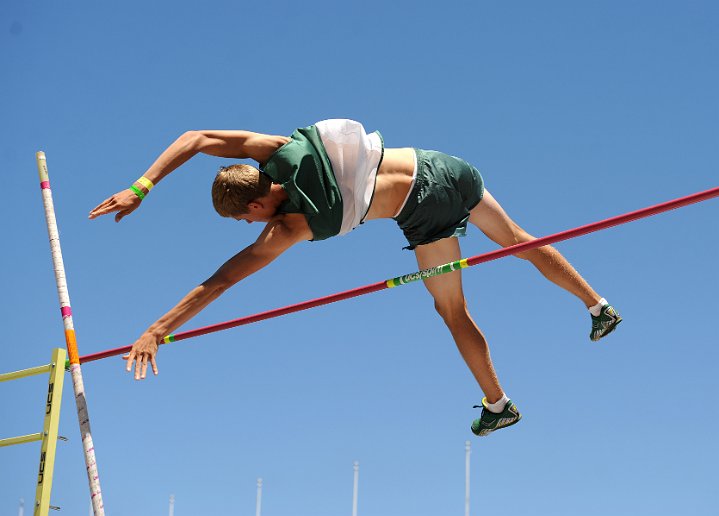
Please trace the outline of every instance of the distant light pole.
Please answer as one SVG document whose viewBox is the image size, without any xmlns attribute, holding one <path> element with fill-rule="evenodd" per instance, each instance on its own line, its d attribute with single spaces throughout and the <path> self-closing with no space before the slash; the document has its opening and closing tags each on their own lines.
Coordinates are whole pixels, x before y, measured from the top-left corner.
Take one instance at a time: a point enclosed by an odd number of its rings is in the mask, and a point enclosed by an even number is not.
<svg viewBox="0 0 719 516">
<path fill-rule="evenodd" d="M 174 494 L 171 494 L 169 500 L 169 516 L 174 516 L 174 511 L 175 499 Z"/>
<path fill-rule="evenodd" d="M 353 486 L 353 499 L 352 512 L 352 516 L 357 516 L 358 510 L 357 512 L 358 504 L 358 489 L 359 467 L 359 462 L 355 461 L 353 464 L 354 475 Z"/>
<path fill-rule="evenodd" d="M 470 516 L 470 461 L 471 445 L 470 441 L 466 441 L 465 444 L 465 516 Z"/>
<path fill-rule="evenodd" d="M 261 516 L 262 493 L 262 490 L 263 482 L 262 478 L 258 478 L 257 481 L 257 485 L 256 508 L 256 516 Z"/>
<path fill-rule="evenodd" d="M 24 500 L 25 499 L 21 498 L 19 504 L 19 516 L 24 516 Z"/>
</svg>

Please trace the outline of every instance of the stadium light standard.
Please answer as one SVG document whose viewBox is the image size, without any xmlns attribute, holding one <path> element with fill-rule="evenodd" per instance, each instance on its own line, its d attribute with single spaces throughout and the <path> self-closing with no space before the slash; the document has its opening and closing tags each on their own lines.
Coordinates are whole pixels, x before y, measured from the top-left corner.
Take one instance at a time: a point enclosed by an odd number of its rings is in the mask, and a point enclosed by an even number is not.
<svg viewBox="0 0 719 516">
<path fill-rule="evenodd" d="M 262 490 L 263 482 L 262 478 L 258 478 L 257 480 L 257 484 L 256 507 L 256 516 L 261 516 L 262 493 Z"/>
<path fill-rule="evenodd" d="M 359 466 L 359 462 L 355 461 L 353 464 L 354 475 L 353 486 L 353 499 L 352 512 L 352 516 L 357 516 L 358 502 L 358 488 Z"/>
<path fill-rule="evenodd" d="M 466 440 L 465 445 L 465 516 L 470 516 L 470 464 L 471 442 Z"/>
</svg>

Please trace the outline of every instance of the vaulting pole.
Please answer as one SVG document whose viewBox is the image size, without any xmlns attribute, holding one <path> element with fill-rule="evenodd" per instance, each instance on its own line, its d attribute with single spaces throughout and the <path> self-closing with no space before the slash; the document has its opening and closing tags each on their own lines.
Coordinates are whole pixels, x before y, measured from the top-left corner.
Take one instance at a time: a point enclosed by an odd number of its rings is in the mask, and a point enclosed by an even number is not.
<svg viewBox="0 0 719 516">
<path fill-rule="evenodd" d="M 69 360 L 69 365 L 74 391 L 86 466 L 94 516 L 104 516 L 104 510 L 99 478 L 90 426 L 89 418 L 73 322 L 69 295 L 54 208 L 46 160 L 44 152 L 38 152 L 36 157 L 46 220 L 60 306 L 61 313 L 65 330 L 65 337 Z"/>
<path fill-rule="evenodd" d="M 612 227 L 713 198 L 719 196 L 719 186 L 711 189 L 617 216 L 511 246 L 420 271 L 323 297 L 204 327 L 166 336 L 161 343 L 166 344 L 253 323 L 371 293 L 454 271 L 460 269 L 495 260 L 508 256 Z M 132 346 L 125 346 L 79 357 L 81 364 L 129 352 Z"/>
</svg>

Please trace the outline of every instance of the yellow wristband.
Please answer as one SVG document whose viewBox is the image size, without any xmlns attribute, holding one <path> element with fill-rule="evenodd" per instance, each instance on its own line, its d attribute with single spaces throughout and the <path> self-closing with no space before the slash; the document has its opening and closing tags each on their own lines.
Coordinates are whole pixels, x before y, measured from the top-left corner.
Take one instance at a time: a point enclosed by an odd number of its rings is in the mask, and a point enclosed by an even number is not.
<svg viewBox="0 0 719 516">
<path fill-rule="evenodd" d="M 147 178 L 143 176 L 136 181 L 138 183 L 147 189 L 148 193 L 151 191 L 154 186 L 153 182 Z"/>
</svg>

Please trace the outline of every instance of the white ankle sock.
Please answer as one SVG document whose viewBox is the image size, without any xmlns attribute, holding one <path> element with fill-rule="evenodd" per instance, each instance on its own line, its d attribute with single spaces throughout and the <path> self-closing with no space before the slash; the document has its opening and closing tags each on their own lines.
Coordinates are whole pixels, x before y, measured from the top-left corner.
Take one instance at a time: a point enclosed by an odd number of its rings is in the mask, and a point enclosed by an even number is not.
<svg viewBox="0 0 719 516">
<path fill-rule="evenodd" d="M 589 308 L 590 313 L 594 316 L 597 317 L 600 315 L 601 311 L 604 306 L 608 305 L 608 303 L 605 298 L 601 298 L 599 302 L 595 305 Z"/>
<path fill-rule="evenodd" d="M 501 413 L 504 409 L 509 399 L 504 392 L 502 396 L 497 402 L 491 404 L 487 402 L 485 406 L 489 411 L 496 414 Z"/>
</svg>

